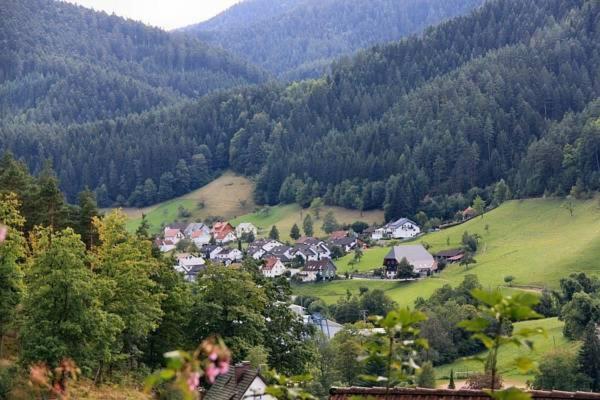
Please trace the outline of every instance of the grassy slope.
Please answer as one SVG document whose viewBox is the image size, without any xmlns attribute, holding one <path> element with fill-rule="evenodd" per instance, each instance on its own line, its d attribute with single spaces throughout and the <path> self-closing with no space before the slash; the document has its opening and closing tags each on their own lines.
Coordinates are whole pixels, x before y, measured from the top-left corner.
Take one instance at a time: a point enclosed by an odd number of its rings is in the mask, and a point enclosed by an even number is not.
<svg viewBox="0 0 600 400">
<path fill-rule="evenodd" d="M 436 288 L 446 283 L 457 285 L 466 274 L 477 274 L 484 287 L 495 287 L 504 285 L 503 278 L 508 275 L 516 276 L 515 284 L 540 287 L 555 287 L 561 278 L 575 271 L 600 272 L 600 267 L 597 262 L 600 257 L 600 208 L 597 200 L 581 201 L 576 203 L 575 214 L 572 218 L 565 209 L 561 208 L 562 201 L 550 199 L 534 199 L 521 201 L 510 201 L 481 218 L 477 218 L 466 223 L 446 230 L 426 235 L 420 240 L 430 244 L 433 251 L 459 246 L 461 237 L 465 230 L 482 235 L 480 250 L 476 256 L 478 263 L 467 270 L 457 265 L 450 266 L 438 276 L 410 284 L 403 284 L 380 281 L 336 281 L 331 283 L 306 285 L 294 288 L 297 294 L 309 294 L 319 296 L 330 303 L 346 293 L 346 289 L 354 290 L 363 285 L 373 288 L 382 288 L 399 304 L 411 305 L 417 296 L 428 297 Z M 352 267 L 361 270 L 368 270 L 379 265 L 388 248 L 374 248 L 368 250 L 360 264 Z M 347 270 L 350 255 L 338 262 L 341 273 Z M 490 231 L 484 230 L 487 224 Z"/>
<path fill-rule="evenodd" d="M 519 348 L 515 346 L 507 346 L 502 348 L 499 353 L 498 367 L 501 374 L 506 381 L 513 383 L 525 383 L 525 381 L 532 378 L 532 375 L 524 375 L 514 366 L 514 360 L 519 356 L 526 355 L 534 360 L 539 362 L 543 355 L 553 350 L 558 349 L 575 351 L 578 345 L 578 342 L 569 342 L 563 337 L 562 333 L 563 323 L 556 318 L 550 318 L 541 320 L 521 322 L 515 324 L 515 329 L 524 328 L 543 327 L 546 331 L 547 336 L 539 336 L 533 337 L 534 347 L 531 352 L 524 348 Z M 458 360 L 456 362 L 436 368 L 436 376 L 441 380 L 447 381 L 451 368 L 455 372 L 478 371 L 482 371 L 483 368 L 481 363 L 473 360 Z"/>
<path fill-rule="evenodd" d="M 133 230 L 139 225 L 142 213 L 146 214 L 154 233 L 159 231 L 160 226 L 178 220 L 178 208 L 182 206 L 191 211 L 192 215 L 188 220 L 201 220 L 210 216 L 219 216 L 229 219 L 251 212 L 256 208 L 253 199 L 253 183 L 246 178 L 229 173 L 225 174 L 203 187 L 181 197 L 143 209 L 124 209 L 129 218 L 128 229 Z M 200 201 L 204 202 L 204 208 L 197 207 Z"/>
<path fill-rule="evenodd" d="M 254 183 L 246 178 L 229 172 L 225 174 L 203 187 L 181 197 L 152 206 L 144 208 L 129 208 L 122 210 L 128 215 L 129 219 L 127 226 L 130 231 L 135 230 L 140 223 L 142 214 L 146 214 L 154 233 L 158 232 L 162 224 L 166 224 L 182 219 L 177 216 L 180 205 L 192 212 L 189 221 L 200 220 L 210 216 L 219 216 L 229 220 L 235 225 L 244 222 L 250 222 L 259 228 L 259 235 L 267 236 L 273 224 L 278 227 L 282 240 L 291 240 L 289 234 L 292 226 L 296 222 L 302 229 L 302 222 L 308 210 L 303 210 L 295 204 L 270 207 L 269 215 L 264 216 L 256 212 L 256 205 L 253 200 Z M 370 223 L 381 223 L 383 219 L 383 211 L 365 211 L 362 216 L 359 211 L 346 209 L 338 207 L 324 207 L 321 213 L 321 219 L 317 220 L 312 214 L 314 224 L 315 236 L 326 236 L 321 228 L 323 215 L 329 210 L 333 211 L 339 223 L 351 223 L 357 220 L 361 220 Z M 200 201 L 204 202 L 204 208 L 197 207 Z"/>
<path fill-rule="evenodd" d="M 308 210 L 301 209 L 299 205 L 295 204 L 289 205 L 282 205 L 271 207 L 268 215 L 263 216 L 259 213 L 248 214 L 237 218 L 231 222 L 235 225 L 244 222 L 250 222 L 259 228 L 259 235 L 267 236 L 272 226 L 276 225 L 280 233 L 280 239 L 285 241 L 291 239 L 289 235 L 291 229 L 295 222 L 302 231 L 302 223 L 308 211 L 313 219 L 314 231 L 314 235 L 320 237 L 328 236 L 322 230 L 323 216 L 329 211 L 333 211 L 336 218 L 339 223 L 351 223 L 357 220 L 361 220 L 370 224 L 377 223 L 381 223 L 384 219 L 382 211 L 365 211 L 361 217 L 360 211 L 346 209 L 338 207 L 324 207 L 320 214 L 320 220 L 316 219 L 313 213 Z"/>
</svg>

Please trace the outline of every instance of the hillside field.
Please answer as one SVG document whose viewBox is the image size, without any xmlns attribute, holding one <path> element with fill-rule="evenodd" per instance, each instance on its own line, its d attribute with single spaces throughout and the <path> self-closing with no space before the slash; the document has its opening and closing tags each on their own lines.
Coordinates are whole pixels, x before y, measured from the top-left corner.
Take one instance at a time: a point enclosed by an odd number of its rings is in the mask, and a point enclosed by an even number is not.
<svg viewBox="0 0 600 400">
<path fill-rule="evenodd" d="M 437 288 L 446 283 L 457 285 L 462 281 L 465 274 L 476 274 L 485 287 L 493 288 L 505 285 L 504 277 L 512 274 L 515 278 L 514 285 L 538 288 L 557 286 L 561 278 L 573 272 L 600 273 L 600 202 L 596 199 L 576 202 L 573 217 L 562 207 L 563 199 L 537 199 L 509 201 L 491 212 L 460 225 L 423 236 L 419 241 L 429 243 L 431 252 L 460 246 L 463 232 L 478 233 L 482 237 L 476 257 L 477 264 L 471 265 L 468 270 L 458 265 L 450 265 L 437 276 L 412 283 L 357 280 L 303 285 L 294 287 L 295 293 L 318 296 L 328 303 L 332 303 L 345 294 L 347 289 L 357 291 L 360 286 L 384 289 L 398 304 L 411 305 L 417 297 L 428 297 Z M 376 247 L 366 250 L 360 264 L 348 266 L 353 254 L 348 255 L 336 262 L 340 274 L 355 269 L 363 271 L 379 267 L 389 248 Z"/>
<path fill-rule="evenodd" d="M 267 236 L 272 226 L 277 225 L 282 241 L 291 241 L 289 234 L 294 222 L 302 229 L 302 221 L 309 211 L 313 219 L 315 235 L 322 237 L 327 236 L 321 229 L 323 216 L 329 211 L 333 211 L 335 216 L 339 223 L 351 223 L 357 220 L 361 220 L 370 224 L 383 222 L 383 212 L 379 210 L 363 212 L 336 207 L 323 207 L 320 216 L 317 220 L 311 210 L 302 209 L 298 204 L 281 205 L 263 208 L 269 211 L 258 211 L 253 199 L 254 183 L 247 178 L 227 172 L 205 186 L 178 198 L 144 208 L 127 208 L 123 210 L 129 218 L 127 226 L 130 231 L 134 231 L 140 224 L 143 213 L 151 225 L 151 233 L 158 233 L 162 225 L 178 221 L 189 221 L 202 220 L 208 217 L 221 217 L 231 222 L 235 226 L 243 222 L 252 222 L 259 230 L 259 236 Z M 192 216 L 185 218 L 181 218 L 178 211 L 181 206 L 190 212 Z"/>
<path fill-rule="evenodd" d="M 161 225 L 171 223 L 177 220 L 195 221 L 217 216 L 227 219 L 231 219 L 255 211 L 255 205 L 253 199 L 253 192 L 254 186 L 253 182 L 244 177 L 228 172 L 206 185 L 181 197 L 152 206 L 140 209 L 134 208 L 123 209 L 129 218 L 127 226 L 130 231 L 135 230 L 141 221 L 141 215 L 145 214 L 151 226 L 151 232 L 156 233 L 160 232 Z M 183 219 L 178 216 L 178 207 L 183 207 L 191 212 L 191 217 Z"/>
<path fill-rule="evenodd" d="M 529 351 L 525 348 L 517 347 L 513 345 L 508 345 L 501 348 L 498 357 L 498 365 L 499 371 L 507 384 L 523 385 L 528 380 L 533 379 L 533 374 L 522 374 L 515 365 L 514 360 L 520 356 L 527 356 L 538 363 L 544 354 L 556 350 L 576 351 L 579 345 L 578 342 L 571 342 L 566 340 L 562 333 L 564 323 L 555 318 L 548 318 L 546 319 L 520 322 L 514 324 L 515 330 L 525 328 L 535 328 L 539 327 L 544 328 L 546 335 L 541 335 L 532 337 L 533 344 L 533 350 Z M 458 374 L 459 378 L 467 372 L 482 372 L 483 368 L 482 364 L 478 361 L 466 359 L 462 359 L 450 364 L 441 366 L 436 368 L 436 376 L 440 385 L 448 383 L 450 370 L 454 370 L 455 376 Z M 486 353 L 477 355 L 485 358 Z"/>
<path fill-rule="evenodd" d="M 292 204 L 288 205 L 280 205 L 267 208 L 269 213 L 257 212 L 239 217 L 231 221 L 235 225 L 244 222 L 249 222 L 255 225 L 259 230 L 259 236 L 267 236 L 273 225 L 277 226 L 282 241 L 293 241 L 289 236 L 292 225 L 297 224 L 302 232 L 303 220 L 309 212 L 313 220 L 314 232 L 314 236 L 321 237 L 326 237 L 327 235 L 322 229 L 323 217 L 328 211 L 332 211 L 340 224 L 349 224 L 358 220 L 366 222 L 370 224 L 381 224 L 384 219 L 382 211 L 378 210 L 364 211 L 361 216 L 360 211 L 347 209 L 339 207 L 334 207 L 324 206 L 320 213 L 320 219 L 316 219 L 314 213 L 309 209 L 302 209 L 298 204 Z"/>
</svg>

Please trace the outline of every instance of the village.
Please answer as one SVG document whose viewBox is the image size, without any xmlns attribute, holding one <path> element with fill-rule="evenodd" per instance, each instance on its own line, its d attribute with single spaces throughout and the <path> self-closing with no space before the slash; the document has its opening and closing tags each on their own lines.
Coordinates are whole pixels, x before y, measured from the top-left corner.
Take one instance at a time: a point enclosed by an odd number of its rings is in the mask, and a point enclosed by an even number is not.
<svg viewBox="0 0 600 400">
<path fill-rule="evenodd" d="M 448 249 L 432 255 L 423 244 L 414 243 L 398 244 L 413 241 L 424 234 L 417 223 L 407 218 L 401 218 L 381 226 L 371 226 L 358 233 L 350 229 L 333 231 L 325 239 L 309 236 L 300 236 L 293 242 L 282 242 L 276 237 L 259 237 L 259 229 L 251 223 L 241 223 L 235 226 L 225 221 L 218 221 L 210 226 L 202 222 L 174 223 L 165 226 L 161 235 L 155 239 L 155 245 L 161 252 L 172 254 L 175 263 L 174 267 L 188 282 L 194 282 L 199 274 L 210 265 L 218 264 L 238 269 L 245 257 L 260 261 L 260 271 L 267 278 L 285 277 L 295 284 L 312 283 L 354 277 L 350 275 L 339 276 L 336 260 L 352 252 L 358 257 L 366 250 L 373 246 L 390 247 L 390 251 L 378 265 L 372 265 L 371 273 L 356 275 L 362 279 L 414 280 L 428 277 L 440 271 L 446 264 L 460 262 L 466 254 L 464 248 Z M 468 208 L 464 213 L 466 221 L 473 217 L 472 209 Z"/>
</svg>

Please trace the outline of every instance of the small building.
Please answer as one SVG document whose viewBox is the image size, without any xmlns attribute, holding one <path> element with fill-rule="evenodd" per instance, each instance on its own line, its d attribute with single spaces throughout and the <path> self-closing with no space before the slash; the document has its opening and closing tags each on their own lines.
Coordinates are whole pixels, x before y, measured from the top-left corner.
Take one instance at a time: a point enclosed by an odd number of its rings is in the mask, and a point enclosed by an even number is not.
<svg viewBox="0 0 600 400">
<path fill-rule="evenodd" d="M 281 245 L 274 247 L 265 253 L 262 258 L 265 259 L 270 256 L 274 256 L 280 260 L 285 264 L 292 262 L 294 259 L 293 249 L 289 246 L 285 245 Z"/>
<path fill-rule="evenodd" d="M 397 220 L 389 223 L 380 228 L 374 230 L 371 236 L 372 240 L 393 239 L 407 239 L 415 237 L 421 233 L 419 226 L 413 221 L 407 218 L 401 218 Z"/>
<path fill-rule="evenodd" d="M 206 392 L 203 398 L 205 400 L 241 400 L 245 399 L 264 400 L 276 400 L 273 396 L 266 394 L 267 382 L 260 374 L 259 369 L 251 367 L 249 362 L 245 361 L 230 368 L 227 373 L 219 375 L 212 386 Z"/>
<path fill-rule="evenodd" d="M 180 229 L 171 228 L 167 226 L 164 230 L 164 240 L 172 242 L 175 245 L 180 241 L 184 239 L 185 237 L 183 233 L 182 233 Z"/>
<path fill-rule="evenodd" d="M 306 308 L 295 304 L 291 304 L 288 308 L 302 318 L 303 323 L 306 325 L 311 325 L 320 330 L 327 339 L 331 339 L 339 332 L 343 329 L 343 325 L 331 320 L 324 317 L 319 313 L 313 313 L 312 315 L 307 312 Z"/>
<path fill-rule="evenodd" d="M 335 231 L 330 234 L 329 239 L 332 240 L 339 239 L 343 238 L 348 237 L 348 231 L 341 230 L 339 231 Z"/>
<path fill-rule="evenodd" d="M 206 244 L 210 244 L 211 236 L 210 231 L 198 230 L 199 231 L 194 231 L 191 235 L 191 241 L 199 248 Z"/>
<path fill-rule="evenodd" d="M 467 220 L 472 218 L 478 215 L 477 211 L 473 208 L 471 207 L 467 207 L 466 209 L 462 211 L 462 216 L 463 220 Z"/>
<path fill-rule="evenodd" d="M 203 223 L 199 222 L 195 222 L 187 225 L 183 232 L 186 238 L 192 238 L 194 233 L 198 232 L 202 232 L 204 233 L 210 237 L 210 228 L 206 225 Z"/>
<path fill-rule="evenodd" d="M 437 262 L 442 261 L 446 263 L 453 263 L 460 262 L 463 258 L 465 254 L 465 250 L 461 248 L 456 248 L 454 249 L 450 249 L 438 252 L 434 256 Z"/>
<path fill-rule="evenodd" d="M 236 237 L 240 238 L 245 234 L 251 234 L 256 237 L 256 236 L 258 232 L 257 228 L 252 224 L 250 223 L 240 223 L 235 229 Z"/>
<path fill-rule="evenodd" d="M 219 261 L 226 265 L 234 263 L 243 259 L 243 253 L 238 249 L 226 248 L 222 248 L 219 252 L 214 254 L 212 259 Z"/>
<path fill-rule="evenodd" d="M 329 280 L 333 279 L 336 275 L 337 268 L 331 259 L 321 259 L 323 260 L 311 261 L 307 261 L 304 267 L 300 271 L 297 275 L 302 282 L 314 282 L 322 280 Z"/>
<path fill-rule="evenodd" d="M 214 260 L 216 257 L 216 255 L 220 253 L 223 248 L 221 246 L 217 245 L 205 245 L 200 248 L 201 255 L 206 259 L 210 260 Z"/>
<path fill-rule="evenodd" d="M 332 239 L 329 242 L 330 247 L 334 247 L 336 246 L 342 248 L 342 250 L 346 253 L 350 252 L 351 251 L 357 246 L 358 242 L 358 240 L 354 237 L 345 236 L 340 238 Z"/>
<path fill-rule="evenodd" d="M 407 260 L 409 264 L 413 266 L 414 273 L 423 276 L 428 276 L 437 270 L 437 263 L 433 257 L 421 244 L 417 245 L 394 246 L 385 257 L 383 262 L 386 272 L 386 277 L 390 279 L 396 278 L 398 274 L 398 266 L 403 259 Z"/>
<path fill-rule="evenodd" d="M 227 222 L 216 222 L 212 229 L 212 233 L 214 238 L 217 243 L 222 244 L 231 242 L 237 240 L 237 238 L 235 234 L 235 230 L 231 224 Z"/>
<path fill-rule="evenodd" d="M 183 274 L 186 280 L 192 282 L 196 280 L 197 275 L 205 269 L 206 269 L 206 264 L 205 260 L 201 257 L 196 256 L 189 254 L 181 254 L 176 257 L 177 259 L 177 264 L 174 266 L 175 270 Z"/>
<path fill-rule="evenodd" d="M 176 244 L 174 243 L 170 240 L 163 240 L 159 238 L 158 237 L 155 241 L 156 246 L 158 247 L 160 251 L 164 253 L 172 251 L 176 249 Z"/>
<path fill-rule="evenodd" d="M 265 260 L 264 264 L 261 268 L 261 273 L 266 277 L 273 278 L 284 274 L 286 270 L 285 265 L 281 261 L 281 260 L 275 257 L 271 256 L 266 259 Z"/>
</svg>

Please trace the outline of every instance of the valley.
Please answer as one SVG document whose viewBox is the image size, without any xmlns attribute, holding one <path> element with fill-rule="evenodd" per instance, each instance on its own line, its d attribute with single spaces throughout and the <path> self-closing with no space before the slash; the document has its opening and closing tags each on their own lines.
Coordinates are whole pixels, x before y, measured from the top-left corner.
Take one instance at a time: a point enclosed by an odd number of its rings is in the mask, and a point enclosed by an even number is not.
<svg viewBox="0 0 600 400">
<path fill-rule="evenodd" d="M 159 20 L 183 18 L 174 0 L 132 3 L 118 15 L 100 5 L 101 0 L 0 0 L 0 400 L 60 399 L 313 400 L 367 398 L 371 400 L 456 400 L 466 388 L 472 400 L 600 400 L 600 1 L 592 0 L 261 0 L 185 2 L 187 25 L 170 31 L 140 23 L 152 12 Z"/>
</svg>

